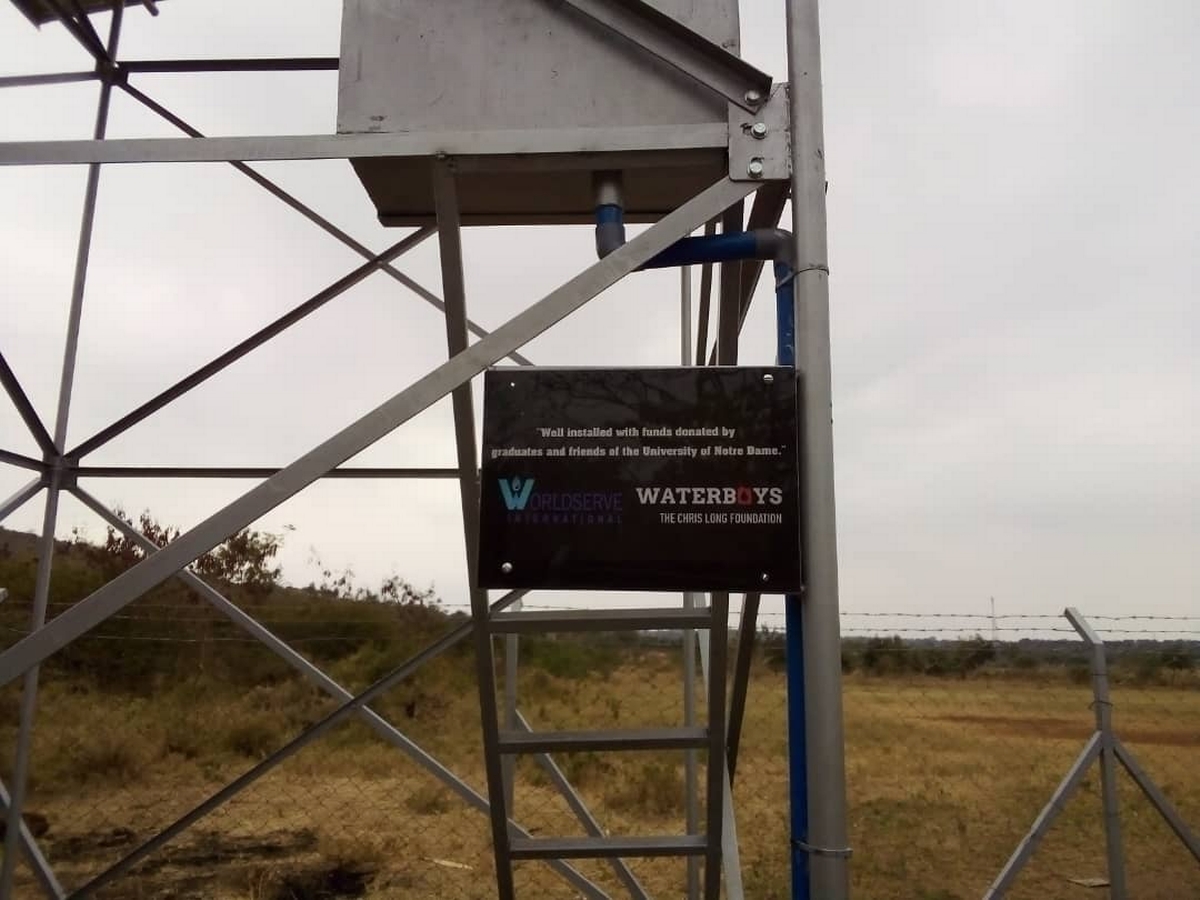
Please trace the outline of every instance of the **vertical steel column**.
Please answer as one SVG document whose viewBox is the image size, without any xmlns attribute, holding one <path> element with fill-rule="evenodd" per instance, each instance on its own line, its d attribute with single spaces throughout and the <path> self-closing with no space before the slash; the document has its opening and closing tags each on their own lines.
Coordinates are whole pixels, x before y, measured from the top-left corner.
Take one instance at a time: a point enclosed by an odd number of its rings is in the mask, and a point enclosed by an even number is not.
<svg viewBox="0 0 1200 900">
<path fill-rule="evenodd" d="M 844 748 L 833 446 L 825 169 L 818 0 L 785 0 L 792 141 L 792 210 L 795 245 L 795 309 L 796 347 L 802 422 L 800 431 L 801 525 L 805 580 L 802 605 L 804 665 L 806 692 L 807 785 L 809 810 L 809 833 L 803 849 L 809 857 L 811 895 L 822 900 L 845 900 L 849 894 Z"/>
<path fill-rule="evenodd" d="M 682 631 L 682 645 L 684 678 L 683 709 L 685 727 L 693 727 L 696 721 L 696 634 L 694 629 L 688 628 Z M 691 267 L 686 266 L 681 268 L 681 301 L 680 358 L 682 367 L 693 365 L 692 344 L 692 290 Z M 698 753 L 693 749 L 685 750 L 685 810 L 687 834 L 699 834 L 698 769 Z M 687 876 L 686 887 L 688 900 L 699 900 L 700 882 L 699 858 L 690 855 L 687 859 Z M 683 607 L 690 610 L 695 608 L 696 598 L 694 593 L 686 591 L 683 595 Z"/>
<path fill-rule="evenodd" d="M 739 261 L 725 261 L 720 264 L 719 307 L 717 342 L 713 358 L 718 365 L 735 365 L 737 361 L 737 344 L 739 335 L 741 274 L 743 262 Z M 727 235 L 744 231 L 744 202 L 739 202 L 722 215 L 722 234 Z"/>
<path fill-rule="evenodd" d="M 99 182 L 100 164 L 89 164 L 79 232 L 53 439 L 56 455 L 62 453 L 65 446 L 76 364 L 83 299 L 85 292 Z M 19 726 L 8 809 L 3 861 L 0 865 L 0 899 L 7 900 L 12 897 L 15 868 L 21 841 L 22 812 L 26 795 L 39 680 L 39 667 L 35 666 L 26 673 L 21 700 Z M 44 626 L 48 603 L 62 470 L 56 467 L 47 487 L 30 630 L 35 631 Z M 112 87 L 110 82 L 102 81 L 100 88 L 93 134 L 94 139 L 101 140 L 106 134 Z M 116 58 L 124 6 L 117 2 L 113 7 L 107 50 L 110 59 Z M 57 467 L 61 465 L 60 459 L 53 459 Z"/>
<path fill-rule="evenodd" d="M 810 900 L 808 848 L 809 816 L 808 789 L 808 766 L 804 650 L 804 628 L 801 595 L 789 594 L 785 596 L 785 648 L 789 784 L 790 852 L 792 876 L 792 900 Z M 789 266 L 777 261 L 773 267 L 776 286 L 777 347 L 777 364 L 796 368 L 796 354 L 794 272 Z"/>
<path fill-rule="evenodd" d="M 708 673 L 708 717 L 710 732 L 706 774 L 707 786 L 707 800 L 706 809 L 708 845 L 705 868 L 705 900 L 719 900 L 721 894 L 722 862 L 726 831 L 725 807 L 731 805 L 727 796 L 729 785 L 725 764 L 726 730 L 725 723 L 729 596 L 726 592 L 712 593 Z"/>
<path fill-rule="evenodd" d="M 683 266 L 680 271 L 681 275 L 681 288 L 680 357 L 682 366 L 692 366 L 692 346 L 691 342 L 692 322 L 692 282 L 690 266 Z"/>
<path fill-rule="evenodd" d="M 704 365 L 708 357 L 708 339 L 709 321 L 711 317 L 711 303 L 713 272 L 713 263 L 704 263 L 701 267 L 700 290 L 696 344 L 695 361 L 696 365 Z M 712 237 L 715 233 L 716 219 L 707 222 L 704 231 L 704 237 Z"/>
<path fill-rule="evenodd" d="M 709 727 L 713 730 L 707 767 L 707 833 L 710 844 L 710 853 L 705 872 L 705 899 L 715 898 L 714 890 L 719 890 L 723 866 L 727 900 L 744 900 L 735 815 L 732 803 L 731 785 L 725 760 L 726 740 L 726 680 L 729 606 L 727 593 L 712 593 L 710 606 L 702 593 L 696 596 L 702 606 L 709 605 L 712 618 L 711 627 L 697 636 L 702 671 L 708 685 Z M 738 350 L 737 338 L 738 300 L 737 280 L 722 277 L 718 299 L 717 343 L 710 364 L 736 366 Z M 712 850 L 719 839 L 720 858 L 714 866 Z M 734 211 L 727 211 L 723 217 L 726 224 L 734 220 Z"/>
<path fill-rule="evenodd" d="M 504 681 L 505 701 L 505 728 L 511 731 L 517 731 L 522 727 L 517 707 L 517 695 L 519 652 L 519 634 L 510 634 L 505 636 L 505 677 Z M 506 755 L 501 759 L 504 783 L 504 799 L 506 811 L 509 816 L 513 815 L 515 799 L 515 779 L 517 760 L 516 755 Z M 512 612 L 519 612 L 523 604 L 519 599 L 512 608 Z"/>
<path fill-rule="evenodd" d="M 735 812 L 732 802 L 731 784 L 726 764 L 722 780 L 722 805 L 723 815 L 721 825 L 722 866 L 724 871 L 726 900 L 745 900 L 742 878 Z M 701 631 L 696 635 L 702 676 L 708 684 L 715 669 L 712 663 L 711 653 L 718 627 L 714 617 L 712 630 Z M 706 593 L 692 594 L 696 605 L 703 609 L 710 608 Z M 724 627 L 723 632 L 727 643 L 728 631 Z M 726 601 L 725 609 L 726 619 L 728 615 L 728 605 Z"/>
<path fill-rule="evenodd" d="M 729 703 L 727 734 L 727 764 L 731 785 L 735 779 L 738 753 L 746 706 L 749 679 L 753 662 L 753 655 L 761 597 L 760 593 L 746 593 L 743 598 L 739 624 L 737 649 Z"/>
<path fill-rule="evenodd" d="M 515 900 L 508 828 L 509 809 L 505 801 L 505 782 L 498 745 L 498 717 L 492 637 L 488 624 L 489 612 L 487 591 L 472 586 L 470 593 L 472 610 L 486 773 L 488 786 L 499 900 Z M 433 177 L 446 314 L 447 337 L 450 358 L 468 349 L 468 339 L 459 211 L 454 173 L 446 161 L 435 165 Z M 471 384 L 469 380 L 452 391 L 469 582 L 475 581 L 478 553 L 480 489 Z"/>
<path fill-rule="evenodd" d="M 13 895 L 13 882 L 16 864 L 21 846 L 21 831 L 24 826 L 22 815 L 29 772 L 32 736 L 39 680 L 39 667 L 33 667 L 24 679 L 20 708 L 19 729 L 12 779 L 12 788 L 7 807 L 7 828 L 5 836 L 3 865 L 0 869 L 0 899 L 9 900 Z M 47 488 L 36 576 L 34 603 L 31 627 L 35 630 L 44 623 L 47 606 L 60 487 L 60 475 L 55 471 Z"/>
<path fill-rule="evenodd" d="M 1089 647 L 1092 655 L 1092 672 L 1093 706 L 1097 732 L 1100 737 L 1099 764 L 1100 768 L 1106 844 L 1107 863 L 1111 900 L 1125 900 L 1127 894 L 1116 779 L 1119 766 L 1112 726 L 1112 705 L 1109 689 L 1105 648 L 1103 642 L 1077 610 L 1070 607 L 1064 614 Z"/>
</svg>

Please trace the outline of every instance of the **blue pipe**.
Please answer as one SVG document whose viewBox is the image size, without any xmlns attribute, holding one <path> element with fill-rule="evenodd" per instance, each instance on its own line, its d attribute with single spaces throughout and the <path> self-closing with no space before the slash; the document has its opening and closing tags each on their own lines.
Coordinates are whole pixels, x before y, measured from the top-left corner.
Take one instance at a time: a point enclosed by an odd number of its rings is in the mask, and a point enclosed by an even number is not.
<svg viewBox="0 0 1200 900">
<path fill-rule="evenodd" d="M 596 248 L 598 257 L 602 258 L 624 244 L 626 240 L 622 206 L 611 203 L 601 203 L 595 208 L 596 226 Z"/>
<path fill-rule="evenodd" d="M 780 261 L 790 261 L 793 250 L 789 233 L 778 229 L 760 229 L 753 231 L 683 238 L 642 265 L 639 270 L 675 267 L 752 259 Z M 596 223 L 595 239 L 598 258 L 603 258 L 623 246 L 626 240 L 622 207 L 615 203 L 600 203 L 595 207 Z"/>
<path fill-rule="evenodd" d="M 763 229 L 752 231 L 682 239 L 639 268 L 650 269 L 749 259 L 772 260 L 776 285 L 777 365 L 794 368 L 796 364 L 795 333 L 793 244 L 789 233 L 778 229 Z M 804 678 L 803 626 L 800 595 L 790 594 L 785 597 L 785 637 L 787 677 L 792 900 L 810 900 L 808 838 L 807 741 Z M 605 199 L 596 206 L 596 243 L 598 256 L 602 258 L 626 243 L 622 205 L 607 200 L 619 197 L 619 186 L 610 182 L 606 187 Z"/>
<path fill-rule="evenodd" d="M 752 232 L 738 232 L 718 235 L 684 238 L 654 257 L 643 265 L 640 269 L 653 269 L 760 258 L 756 235 Z"/>
<path fill-rule="evenodd" d="M 785 650 L 787 685 L 792 892 L 792 900 L 810 900 L 809 859 L 807 850 L 808 828 L 807 754 L 804 670 L 803 624 L 800 595 L 790 594 L 785 597 Z M 792 266 L 777 260 L 774 265 L 776 284 L 777 344 L 777 364 L 795 368 L 794 270 Z"/>
</svg>

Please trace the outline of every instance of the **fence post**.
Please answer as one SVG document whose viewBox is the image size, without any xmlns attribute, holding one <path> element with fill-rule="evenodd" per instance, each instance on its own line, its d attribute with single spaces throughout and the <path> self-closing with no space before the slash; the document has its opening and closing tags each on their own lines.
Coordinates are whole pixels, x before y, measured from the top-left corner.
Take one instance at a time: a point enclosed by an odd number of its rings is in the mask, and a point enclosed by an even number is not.
<svg viewBox="0 0 1200 900">
<path fill-rule="evenodd" d="M 1119 765 L 1116 750 L 1116 742 L 1112 727 L 1112 707 L 1109 690 L 1106 654 L 1103 642 L 1075 607 L 1065 610 L 1066 617 L 1092 651 L 1092 674 L 1093 706 L 1097 729 L 1100 739 L 1099 761 L 1101 776 L 1110 900 L 1126 900 L 1127 894 L 1116 779 Z"/>
</svg>

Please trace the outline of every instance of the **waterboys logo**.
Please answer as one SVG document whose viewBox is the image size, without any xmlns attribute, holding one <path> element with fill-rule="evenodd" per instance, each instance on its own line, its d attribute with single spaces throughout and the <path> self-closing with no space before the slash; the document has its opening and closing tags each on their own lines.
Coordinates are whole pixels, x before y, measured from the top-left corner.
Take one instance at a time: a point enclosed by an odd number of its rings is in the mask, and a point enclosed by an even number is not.
<svg viewBox="0 0 1200 900">
<path fill-rule="evenodd" d="M 531 478 L 498 478 L 499 488 L 507 513 L 509 523 L 553 525 L 620 525 L 623 508 L 623 497 L 620 491 L 569 491 L 535 490 L 535 481 Z"/>
<path fill-rule="evenodd" d="M 735 487 L 637 487 L 636 492 L 639 504 L 649 506 L 780 506 L 783 502 L 783 490 L 779 487 L 760 487 L 739 486 Z"/>
</svg>

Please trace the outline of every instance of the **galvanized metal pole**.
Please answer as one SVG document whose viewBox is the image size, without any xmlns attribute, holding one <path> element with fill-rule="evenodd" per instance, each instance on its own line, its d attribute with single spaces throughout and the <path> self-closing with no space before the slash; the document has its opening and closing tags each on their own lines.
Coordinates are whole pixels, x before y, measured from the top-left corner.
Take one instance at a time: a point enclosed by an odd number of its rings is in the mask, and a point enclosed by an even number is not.
<svg viewBox="0 0 1200 900">
<path fill-rule="evenodd" d="M 681 293 L 680 350 L 681 366 L 692 366 L 692 340 L 691 336 L 692 328 L 692 285 L 691 266 L 683 266 L 681 270 Z"/>
<path fill-rule="evenodd" d="M 802 421 L 800 450 L 802 547 L 805 576 L 802 609 L 806 703 L 807 772 L 809 828 L 802 850 L 808 855 L 812 896 L 825 900 L 845 900 L 849 895 L 847 831 L 833 447 L 825 168 L 818 0 L 785 0 L 792 141 L 792 209 L 795 246 L 795 306 L 796 346 Z"/>
<path fill-rule="evenodd" d="M 100 171 L 100 164 L 91 164 L 88 169 L 76 256 L 72 294 L 68 318 L 53 439 L 55 454 L 61 454 L 65 446 L 78 349 L 79 333 L 92 239 Z M 12 898 L 15 869 L 21 843 L 22 813 L 27 789 L 40 670 L 36 665 L 25 674 L 4 844 L 4 858 L 0 868 L 0 899 Z M 39 630 L 46 622 L 62 470 L 55 470 L 49 481 L 45 503 L 30 631 Z M 106 134 L 112 86 L 106 81 L 101 84 L 93 133 L 94 140 L 102 140 Z M 115 59 L 124 7 L 117 3 L 113 8 L 107 51 L 110 58 Z"/>
<path fill-rule="evenodd" d="M 519 663 L 519 634 L 510 634 L 505 636 L 505 677 L 504 681 L 505 703 L 504 721 L 506 730 L 516 731 L 522 726 L 517 706 L 518 671 Z M 517 760 L 516 756 L 506 756 L 501 760 L 504 784 L 504 798 L 506 810 L 511 817 L 515 801 L 515 780 Z M 515 612 L 519 612 L 523 605 L 519 599 L 511 609 Z"/>
<path fill-rule="evenodd" d="M 745 900 L 735 811 L 732 802 L 732 785 L 726 765 L 723 779 L 722 796 L 722 818 L 720 839 L 722 851 L 722 864 L 725 883 L 724 900 Z M 710 629 L 696 633 L 700 664 L 700 671 L 706 683 L 710 684 L 716 670 L 711 657 L 714 639 Z M 702 609 L 710 607 L 705 593 L 693 593 L 692 597 L 695 605 Z M 724 616 L 728 616 L 727 594 Z M 713 628 L 724 632 L 727 641 L 727 630 Z M 714 627 L 716 622 L 714 611 Z"/>
<path fill-rule="evenodd" d="M 506 802 L 507 795 L 505 775 L 498 746 L 498 719 L 492 634 L 488 627 L 489 606 L 487 590 L 472 586 L 469 591 L 471 601 L 486 773 L 490 803 L 497 886 L 499 900 L 513 900 L 515 894 L 508 825 L 511 808 Z M 450 359 L 468 350 L 469 338 L 466 323 L 466 307 L 459 209 L 455 174 L 449 162 L 441 162 L 434 168 L 433 181 L 444 294 L 447 306 L 446 325 Z M 480 488 L 472 387 L 468 378 L 453 389 L 451 396 L 454 415 L 457 458 L 461 473 L 460 489 L 469 584 L 475 582 L 478 557 Z"/>
<path fill-rule="evenodd" d="M 13 895 L 13 882 L 21 845 L 21 831 L 24 826 L 22 814 L 29 774 L 33 728 L 39 681 L 39 667 L 33 667 L 24 679 L 19 718 L 19 729 L 11 784 L 12 788 L 8 802 L 3 864 L 0 868 L 0 899 L 9 900 Z M 39 545 L 33 613 L 31 626 L 34 630 L 44 623 L 47 606 L 60 487 L 59 475 L 52 476 L 45 498 L 42 535 Z"/>
<path fill-rule="evenodd" d="M 682 631 L 683 670 L 684 674 L 683 711 L 685 728 L 696 724 L 696 631 L 688 627 Z M 681 298 L 680 359 L 682 367 L 693 365 L 692 344 L 692 285 L 691 266 L 681 268 Z M 690 748 L 685 753 L 685 810 L 687 834 L 699 834 L 698 769 L 698 753 Z M 688 900 L 700 900 L 700 860 L 690 855 L 687 860 L 687 876 L 686 887 Z M 686 591 L 683 595 L 683 608 L 690 610 L 696 607 L 696 595 Z"/>
<path fill-rule="evenodd" d="M 1103 641 L 1077 609 L 1069 607 L 1065 612 L 1066 617 L 1089 647 L 1092 655 L 1092 670 L 1093 706 L 1097 732 L 1100 737 L 1099 759 L 1104 817 L 1108 876 L 1111 900 L 1125 900 L 1127 893 L 1116 778 L 1119 767 L 1112 725 L 1112 706 L 1108 682 L 1106 653 Z"/>
</svg>

